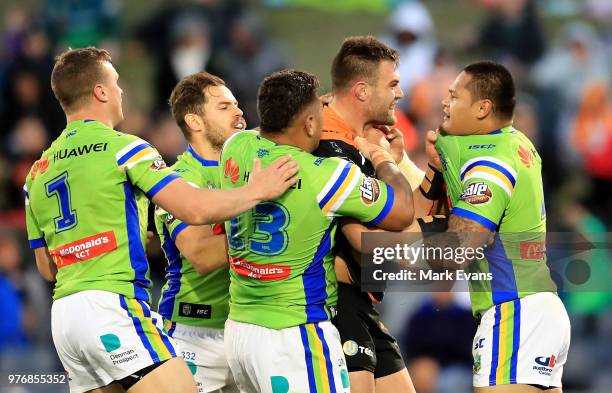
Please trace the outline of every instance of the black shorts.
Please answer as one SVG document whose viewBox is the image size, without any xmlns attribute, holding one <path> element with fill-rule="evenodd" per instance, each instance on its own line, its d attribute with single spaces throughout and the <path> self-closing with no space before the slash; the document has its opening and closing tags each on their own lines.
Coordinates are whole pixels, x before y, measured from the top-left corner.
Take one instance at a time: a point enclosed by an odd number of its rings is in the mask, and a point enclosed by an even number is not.
<svg viewBox="0 0 612 393">
<path fill-rule="evenodd" d="M 387 376 L 402 370 L 405 366 L 399 347 L 394 337 L 390 335 L 388 331 L 380 321 L 380 317 L 366 293 L 361 293 L 359 288 L 349 284 L 338 283 L 338 313 L 332 321 L 339 331 L 347 363 L 347 367 L 349 372 L 366 370 L 372 372 L 375 378 Z"/>
</svg>

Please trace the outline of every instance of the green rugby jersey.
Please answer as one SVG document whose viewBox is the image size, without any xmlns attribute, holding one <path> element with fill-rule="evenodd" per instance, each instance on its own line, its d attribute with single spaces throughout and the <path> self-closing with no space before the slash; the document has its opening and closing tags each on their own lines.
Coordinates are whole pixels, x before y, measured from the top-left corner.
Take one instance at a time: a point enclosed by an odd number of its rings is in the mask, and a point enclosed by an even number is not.
<svg viewBox="0 0 612 393">
<path fill-rule="evenodd" d="M 162 295 L 159 306 L 159 312 L 166 320 L 194 326 L 202 326 L 222 329 L 229 313 L 229 267 L 223 267 L 203 275 L 197 272 L 193 266 L 180 252 L 175 244 L 176 238 L 181 231 L 189 226 L 156 206 L 155 223 L 168 263 L 166 270 L 166 276 L 167 282 L 162 290 Z M 202 188 L 214 189 L 219 188 L 219 178 L 218 161 L 206 160 L 201 157 L 189 146 L 186 152 L 178 157 L 172 169 L 192 185 Z M 223 227 L 216 225 L 212 226 L 217 234 Z"/>
<path fill-rule="evenodd" d="M 485 250 L 485 258 L 474 262 L 468 267 L 469 272 L 491 273 L 492 280 L 473 280 L 469 282 L 473 313 L 481 314 L 492 306 L 539 292 L 553 292 L 557 290 L 550 276 L 545 254 L 546 218 L 541 172 L 541 159 L 530 140 L 513 127 L 509 126 L 488 134 L 462 136 L 440 135 L 436 143 L 436 148 L 441 157 L 450 205 L 452 214 L 474 220 L 495 233 L 495 242 Z"/>
<path fill-rule="evenodd" d="M 145 141 L 135 136 L 116 131 L 97 121 L 79 120 L 71 122 L 34 165 L 27 176 L 24 188 L 28 237 L 32 248 L 46 246 L 58 268 L 53 299 L 57 299 L 83 290 L 103 290 L 149 302 L 151 284 L 145 248 L 148 200 L 178 176 L 168 168 L 155 148 Z"/>
<path fill-rule="evenodd" d="M 294 147 L 276 144 L 260 136 L 254 131 L 243 131 L 232 136 L 225 144 L 220 160 L 222 167 L 221 188 L 238 188 L 247 182 L 255 158 L 259 158 L 264 166 L 289 153 L 299 165 L 298 182 L 276 201 L 262 203 L 227 223 L 230 263 L 230 319 L 277 329 L 331 319 L 337 300 L 337 284 L 331 250 L 333 245 L 337 217 L 349 216 L 374 225 L 384 219 L 393 205 L 394 193 L 391 187 L 375 179 L 364 176 L 358 167 L 340 158 L 319 158 Z"/>
</svg>

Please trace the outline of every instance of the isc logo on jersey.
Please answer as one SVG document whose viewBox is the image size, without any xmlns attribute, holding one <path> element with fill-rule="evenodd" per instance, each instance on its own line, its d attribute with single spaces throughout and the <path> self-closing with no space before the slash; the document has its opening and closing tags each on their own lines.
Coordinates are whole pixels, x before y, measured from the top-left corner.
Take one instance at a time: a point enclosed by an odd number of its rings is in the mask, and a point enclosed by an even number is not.
<svg viewBox="0 0 612 393">
<path fill-rule="evenodd" d="M 482 182 L 476 182 L 468 185 L 463 192 L 460 197 L 460 199 L 468 203 L 473 204 L 485 204 L 491 201 L 492 195 L 491 191 L 486 183 Z"/>
<path fill-rule="evenodd" d="M 367 205 L 374 203 L 378 199 L 380 194 L 380 190 L 378 182 L 371 178 L 364 175 L 362 183 L 360 187 L 361 197 L 362 201 Z"/>
</svg>

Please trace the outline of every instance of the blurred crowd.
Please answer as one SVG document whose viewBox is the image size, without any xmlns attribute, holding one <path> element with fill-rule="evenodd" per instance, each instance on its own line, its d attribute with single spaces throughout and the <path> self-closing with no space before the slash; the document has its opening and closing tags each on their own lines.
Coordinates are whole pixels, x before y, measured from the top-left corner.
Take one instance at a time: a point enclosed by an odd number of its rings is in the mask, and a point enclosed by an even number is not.
<svg viewBox="0 0 612 393">
<path fill-rule="evenodd" d="M 223 78 L 236 96 L 250 128 L 257 126 L 256 93 L 259 82 L 273 71 L 297 65 L 284 52 L 278 38 L 270 34 L 255 7 L 240 0 L 197 0 L 166 4 L 127 25 L 121 15 L 126 3 L 120 0 L 47 0 L 32 9 L 18 4 L 4 7 L 0 51 L 0 283 L 0 372 L 15 370 L 61 370 L 51 342 L 49 317 L 51 286 L 39 277 L 25 239 L 22 187 L 26 174 L 43 149 L 62 131 L 66 120 L 49 87 L 54 55 L 66 48 L 94 45 L 109 49 L 119 69 L 124 95 L 125 120 L 117 128 L 140 136 L 155 145 L 170 165 L 185 148 L 185 141 L 169 114 L 167 100 L 173 85 L 184 76 L 204 69 Z M 612 223 L 612 4 L 609 0 L 455 0 L 486 16 L 480 23 L 465 22 L 466 30 L 442 41 L 436 29 L 454 15 L 432 14 L 425 0 L 385 1 L 388 18 L 380 38 L 400 51 L 401 86 L 407 96 L 399 103 L 407 150 L 416 162 L 422 162 L 422 134 L 440 123 L 442 97 L 464 63 L 486 57 L 504 63 L 514 75 L 519 97 L 514 126 L 534 140 L 542 159 L 549 232 L 570 232 L 593 242 L 609 242 Z M 419 393 L 470 391 L 472 336 L 476 326 L 463 292 L 428 294 L 392 293 L 382 305 L 383 319 L 399 339 Z M 564 380 L 568 391 L 607 391 L 612 382 L 612 293 L 609 288 L 561 294 L 573 320 L 572 345 Z M 151 69 L 146 78 L 148 105 L 137 104 L 132 77 L 139 78 L 138 69 L 121 66 L 145 61 Z M 158 246 L 150 246 L 154 276 L 161 281 L 164 263 Z M 605 263 L 598 274 L 610 278 L 610 251 L 603 249 L 596 256 Z M 266 1 L 267 6 L 282 7 L 291 1 Z M 345 0 L 344 12 L 350 12 L 350 0 Z"/>
</svg>

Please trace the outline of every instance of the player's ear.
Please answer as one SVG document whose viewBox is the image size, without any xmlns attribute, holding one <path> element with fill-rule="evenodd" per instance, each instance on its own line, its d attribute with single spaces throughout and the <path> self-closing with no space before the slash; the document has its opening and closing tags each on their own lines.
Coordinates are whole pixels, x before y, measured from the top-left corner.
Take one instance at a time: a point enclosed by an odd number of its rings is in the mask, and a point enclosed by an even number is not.
<svg viewBox="0 0 612 393">
<path fill-rule="evenodd" d="M 493 112 L 493 104 L 491 100 L 487 99 L 482 99 L 477 102 L 477 117 L 480 121 L 481 120 L 487 117 L 487 116 Z"/>
<path fill-rule="evenodd" d="M 109 98 L 105 88 L 103 84 L 99 83 L 94 86 L 93 91 L 94 98 L 101 102 L 108 102 Z"/>
<path fill-rule="evenodd" d="M 195 114 L 191 113 L 187 113 L 184 117 L 184 120 L 187 125 L 191 130 L 196 131 L 202 131 L 204 127 L 204 125 L 201 117 Z"/>
<path fill-rule="evenodd" d="M 315 133 L 315 119 L 314 115 L 310 115 L 306 117 L 305 125 L 305 129 L 306 133 L 309 137 L 313 137 Z"/>
<path fill-rule="evenodd" d="M 368 84 L 364 81 L 357 81 L 353 86 L 353 93 L 356 98 L 360 101 L 366 101 L 368 97 L 369 93 L 369 88 Z"/>
</svg>

